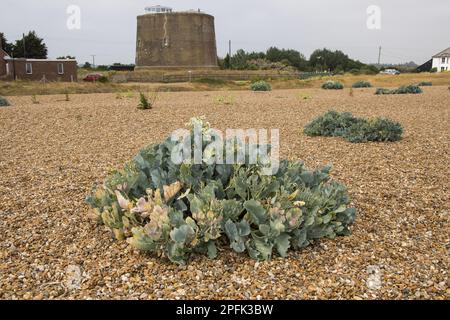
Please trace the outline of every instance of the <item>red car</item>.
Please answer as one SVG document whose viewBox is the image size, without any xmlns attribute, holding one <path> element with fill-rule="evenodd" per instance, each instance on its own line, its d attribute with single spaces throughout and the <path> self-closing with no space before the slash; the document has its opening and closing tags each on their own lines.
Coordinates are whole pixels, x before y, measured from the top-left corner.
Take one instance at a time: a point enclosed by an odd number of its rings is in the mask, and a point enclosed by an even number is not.
<svg viewBox="0 0 450 320">
<path fill-rule="evenodd" d="M 84 79 L 83 77 L 83 81 L 92 82 L 97 82 L 102 76 L 103 78 L 103 75 L 99 73 L 92 73 L 88 74 Z"/>
</svg>

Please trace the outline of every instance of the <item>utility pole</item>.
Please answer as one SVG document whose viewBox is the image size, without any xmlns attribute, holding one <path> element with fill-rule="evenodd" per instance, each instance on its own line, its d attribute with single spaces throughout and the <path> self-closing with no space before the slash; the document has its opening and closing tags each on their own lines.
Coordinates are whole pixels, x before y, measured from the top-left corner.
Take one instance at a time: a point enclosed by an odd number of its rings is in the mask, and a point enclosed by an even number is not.
<svg viewBox="0 0 450 320">
<path fill-rule="evenodd" d="M 232 43 L 230 39 L 229 42 L 229 67 L 231 70 L 231 61 L 232 47 Z"/>
<path fill-rule="evenodd" d="M 24 58 L 27 58 L 26 49 L 25 35 L 23 32 L 23 44 Z"/>
<path fill-rule="evenodd" d="M 382 48 L 383 47 L 379 46 L 378 61 L 378 66 L 380 66 L 381 58 L 381 54 Z"/>
<path fill-rule="evenodd" d="M 95 56 L 97 55 L 91 55 L 93 60 L 92 68 L 95 68 Z"/>
</svg>

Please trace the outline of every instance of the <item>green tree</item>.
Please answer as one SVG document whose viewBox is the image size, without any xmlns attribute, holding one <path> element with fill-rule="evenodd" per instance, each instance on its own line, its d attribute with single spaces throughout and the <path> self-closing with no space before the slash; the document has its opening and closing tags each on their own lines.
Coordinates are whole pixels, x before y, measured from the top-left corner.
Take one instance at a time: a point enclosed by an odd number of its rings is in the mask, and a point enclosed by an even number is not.
<svg viewBox="0 0 450 320">
<path fill-rule="evenodd" d="M 2 49 L 9 54 L 11 54 L 13 47 L 13 45 L 7 41 L 7 40 L 4 34 L 0 32 L 0 37 L 1 49 Z"/>
<path fill-rule="evenodd" d="M 236 52 L 236 53 L 231 59 L 231 65 L 233 69 L 243 70 L 248 68 L 248 64 L 247 61 L 249 60 L 248 55 L 243 49 L 241 49 Z"/>
<path fill-rule="evenodd" d="M 287 61 L 292 66 L 300 70 L 304 70 L 308 68 L 308 63 L 305 56 L 298 51 L 291 49 L 279 49 L 276 47 L 270 47 L 266 53 L 266 59 L 273 62 L 281 62 L 285 63 Z"/>
<path fill-rule="evenodd" d="M 332 51 L 325 48 L 316 50 L 311 54 L 309 62 L 311 67 L 317 70 L 325 70 L 324 67 L 325 66 L 333 72 L 338 71 L 348 71 L 354 69 L 360 69 L 367 66 L 359 61 L 350 59 L 350 58 L 340 50 Z"/>
<path fill-rule="evenodd" d="M 70 59 L 74 60 L 77 59 L 73 56 L 67 55 L 68 56 L 63 56 L 57 57 L 58 61 L 60 59 Z"/>
<path fill-rule="evenodd" d="M 21 58 L 47 59 L 47 47 L 43 41 L 43 39 L 38 37 L 35 31 L 31 31 L 26 35 L 25 35 L 24 39 L 17 40 L 14 45 L 13 51 L 14 57 Z M 24 48 L 24 43 L 25 45 L 25 51 Z"/>
<path fill-rule="evenodd" d="M 231 69 L 231 58 L 229 54 L 227 54 L 225 58 L 223 60 L 223 69 Z"/>
</svg>

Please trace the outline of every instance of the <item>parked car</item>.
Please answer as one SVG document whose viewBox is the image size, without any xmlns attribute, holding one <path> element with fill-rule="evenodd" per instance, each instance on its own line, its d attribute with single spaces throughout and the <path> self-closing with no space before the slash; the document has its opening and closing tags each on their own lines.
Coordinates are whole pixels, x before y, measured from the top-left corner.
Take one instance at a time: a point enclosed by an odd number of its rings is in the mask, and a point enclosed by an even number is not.
<svg viewBox="0 0 450 320">
<path fill-rule="evenodd" d="M 394 69 L 386 69 L 382 71 L 380 71 L 380 74 L 398 75 L 401 73 L 398 70 Z"/>
<path fill-rule="evenodd" d="M 87 74 L 85 78 L 83 78 L 83 81 L 90 82 L 95 82 L 99 81 L 100 78 L 103 77 L 103 74 L 99 73 L 89 73 L 91 74 Z"/>
</svg>

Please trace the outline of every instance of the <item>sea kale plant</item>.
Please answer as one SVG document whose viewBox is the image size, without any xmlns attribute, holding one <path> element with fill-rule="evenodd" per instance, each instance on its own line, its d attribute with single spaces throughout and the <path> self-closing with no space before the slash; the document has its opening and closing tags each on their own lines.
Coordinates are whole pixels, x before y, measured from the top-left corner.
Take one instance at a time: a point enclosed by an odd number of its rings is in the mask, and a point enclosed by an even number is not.
<svg viewBox="0 0 450 320">
<path fill-rule="evenodd" d="M 0 107 L 3 107 L 10 106 L 10 104 L 7 99 L 1 96 L 0 97 Z"/>
<path fill-rule="evenodd" d="M 90 215 L 97 223 L 106 225 L 118 240 L 126 240 L 134 248 L 168 258 L 175 263 L 184 265 L 192 254 L 205 254 L 212 259 L 216 257 L 220 246 L 227 245 L 238 253 L 246 253 L 252 258 L 258 260 L 268 260 L 275 254 L 285 257 L 290 249 L 301 249 L 324 237 L 331 238 L 348 235 L 355 218 L 356 210 L 351 207 L 345 186 L 331 179 L 329 174 L 330 166 L 315 170 L 307 170 L 301 161 L 280 161 L 277 171 L 270 175 L 262 174 L 262 165 L 249 163 L 249 144 L 245 143 L 245 160 L 238 164 L 219 164 L 209 161 L 205 154 L 201 164 L 184 163 L 176 164 L 172 161 L 172 154 L 178 143 L 169 138 L 161 143 L 148 146 L 139 152 L 136 157 L 122 168 L 111 173 L 101 185 L 94 186 L 92 194 L 87 197 L 87 202 L 91 207 Z M 191 120 L 191 138 L 193 138 L 193 123 L 200 123 L 202 127 L 202 142 L 204 154 L 212 138 L 208 124 L 197 118 Z M 236 156 L 240 145 L 237 140 L 231 140 L 235 142 L 230 150 Z M 193 151 L 194 144 L 187 144 Z"/>
<path fill-rule="evenodd" d="M 308 136 L 327 136 L 327 137 L 344 136 L 349 127 L 350 127 L 358 121 L 351 113 L 347 112 L 339 112 L 332 110 L 316 118 L 311 122 L 305 126 L 304 131 Z"/>
<path fill-rule="evenodd" d="M 423 92 L 423 91 L 419 86 L 415 85 L 410 85 L 406 86 L 403 86 L 398 88 L 393 91 L 393 94 L 419 94 Z"/>
<path fill-rule="evenodd" d="M 392 91 L 390 89 L 382 88 L 377 88 L 375 94 L 378 95 L 392 94 Z"/>
<path fill-rule="evenodd" d="M 354 88 L 367 88 L 372 87 L 371 83 L 368 81 L 360 80 L 362 81 L 358 81 L 356 82 L 351 86 Z"/>
<path fill-rule="evenodd" d="M 359 143 L 372 141 L 377 142 L 397 141 L 401 139 L 403 131 L 402 125 L 389 119 L 381 118 L 368 119 L 355 117 L 350 112 L 344 112 L 328 111 L 328 112 L 316 118 L 311 122 L 305 126 L 304 131 L 308 136 L 324 136 L 331 137 L 340 136 L 353 143 Z"/>
<path fill-rule="evenodd" d="M 251 90 L 254 91 L 271 91 L 271 85 L 265 81 L 261 80 L 262 81 L 253 82 L 255 83 L 251 84 Z"/>
<path fill-rule="evenodd" d="M 393 94 L 419 94 L 423 92 L 423 91 L 419 86 L 415 85 L 409 85 L 407 86 L 402 86 L 396 89 L 391 90 L 389 89 L 382 88 L 378 88 L 375 93 L 376 95 Z"/>
<path fill-rule="evenodd" d="M 344 88 L 344 86 L 341 82 L 337 81 L 334 81 L 330 80 L 323 83 L 322 87 L 323 89 L 334 90 L 340 90 Z"/>
</svg>

